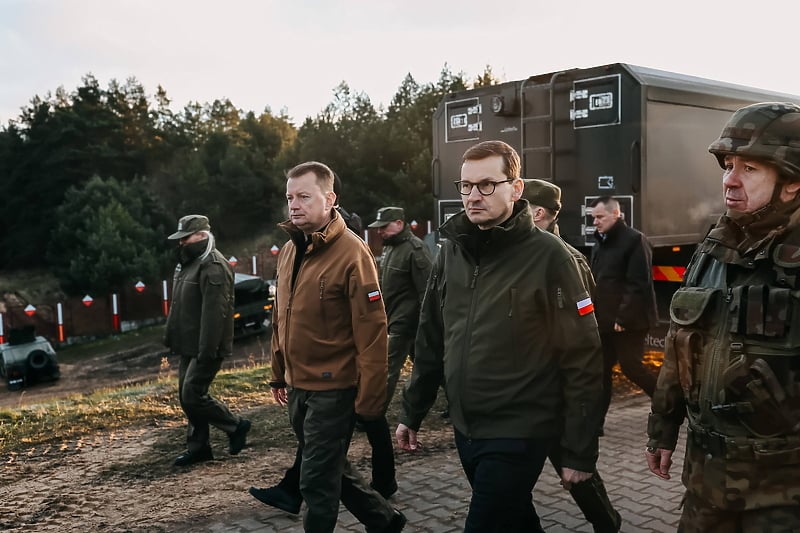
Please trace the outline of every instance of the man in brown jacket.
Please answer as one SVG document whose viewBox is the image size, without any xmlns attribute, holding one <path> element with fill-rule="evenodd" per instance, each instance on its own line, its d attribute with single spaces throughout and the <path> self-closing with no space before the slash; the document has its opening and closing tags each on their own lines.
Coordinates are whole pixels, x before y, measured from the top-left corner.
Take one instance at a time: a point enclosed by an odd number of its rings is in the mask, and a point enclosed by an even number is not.
<svg viewBox="0 0 800 533">
<path fill-rule="evenodd" d="M 289 220 L 279 225 L 291 236 L 278 255 L 276 300 L 274 311 L 272 346 L 273 396 L 280 405 L 288 405 L 291 424 L 302 449 L 300 492 L 307 505 L 303 522 L 306 531 L 332 532 L 336 524 L 340 499 L 355 517 L 367 526 L 367 532 L 399 532 L 407 521 L 400 512 L 394 509 L 353 470 L 346 457 L 356 418 L 372 420 L 382 416 L 386 392 L 387 370 L 387 342 L 386 317 L 373 256 L 364 242 L 347 227 L 335 208 L 334 177 L 332 170 L 322 163 L 308 161 L 287 172 L 287 196 Z"/>
<path fill-rule="evenodd" d="M 166 325 L 165 344 L 174 353 L 180 355 L 179 379 L 179 397 L 181 406 L 188 419 L 187 451 L 175 459 L 175 466 L 186 466 L 214 458 L 209 442 L 209 424 L 229 434 L 231 456 L 238 454 L 245 445 L 247 434 L 251 426 L 250 421 L 232 414 L 225 404 L 209 395 L 208 388 L 221 367 L 223 358 L 231 354 L 233 335 L 233 273 L 226 259 L 215 247 L 208 219 L 202 215 L 188 215 L 181 218 L 176 232 L 167 238 L 179 241 L 178 254 L 180 258 L 175 270 L 171 307 Z"/>
</svg>

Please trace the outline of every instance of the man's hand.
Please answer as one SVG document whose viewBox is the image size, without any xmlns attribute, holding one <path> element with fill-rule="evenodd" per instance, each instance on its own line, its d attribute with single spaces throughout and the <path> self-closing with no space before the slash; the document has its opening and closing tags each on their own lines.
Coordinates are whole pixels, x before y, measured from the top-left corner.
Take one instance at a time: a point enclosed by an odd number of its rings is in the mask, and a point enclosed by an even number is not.
<svg viewBox="0 0 800 533">
<path fill-rule="evenodd" d="M 397 428 L 396 433 L 396 440 L 399 448 L 406 451 L 415 451 L 420 448 L 417 439 L 417 432 L 411 429 L 404 424 L 400 423 Z"/>
<path fill-rule="evenodd" d="M 651 472 L 657 476 L 666 480 L 670 479 L 669 471 L 672 464 L 672 458 L 673 451 L 665 449 L 648 447 L 645 452 L 648 467 Z"/>
<path fill-rule="evenodd" d="M 621 325 L 616 322 L 615 321 L 613 328 L 615 332 L 623 332 L 625 329 Z"/>
<path fill-rule="evenodd" d="M 285 387 L 278 388 L 271 388 L 274 400 L 281 406 L 288 406 L 288 400 L 287 391 Z"/>
<path fill-rule="evenodd" d="M 561 485 L 568 490 L 575 484 L 588 480 L 593 476 L 593 472 L 586 472 L 570 469 L 572 468 L 563 467 L 561 474 Z"/>
</svg>

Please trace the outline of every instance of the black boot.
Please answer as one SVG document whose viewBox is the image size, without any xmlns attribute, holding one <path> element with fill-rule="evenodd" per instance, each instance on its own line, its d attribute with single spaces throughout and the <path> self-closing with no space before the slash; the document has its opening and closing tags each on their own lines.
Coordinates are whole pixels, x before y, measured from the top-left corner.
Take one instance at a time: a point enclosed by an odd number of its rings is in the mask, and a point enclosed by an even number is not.
<svg viewBox="0 0 800 533">
<path fill-rule="evenodd" d="M 229 451 L 231 455 L 237 455 L 245 447 L 247 434 L 251 427 L 251 422 L 245 419 L 241 419 L 235 431 L 229 434 Z"/>
<path fill-rule="evenodd" d="M 195 451 L 187 451 L 177 457 L 174 462 L 174 465 L 182 467 L 189 466 L 201 462 L 213 460 L 213 454 L 210 446 L 206 445 L 205 447 Z"/>
</svg>

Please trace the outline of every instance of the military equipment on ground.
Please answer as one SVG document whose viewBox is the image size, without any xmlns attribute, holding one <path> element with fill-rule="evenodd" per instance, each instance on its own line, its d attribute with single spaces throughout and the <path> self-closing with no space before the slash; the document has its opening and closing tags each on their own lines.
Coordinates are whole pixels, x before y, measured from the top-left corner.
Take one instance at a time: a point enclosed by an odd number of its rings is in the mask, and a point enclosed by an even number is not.
<svg viewBox="0 0 800 533">
<path fill-rule="evenodd" d="M 558 221 L 562 238 L 588 255 L 594 242 L 590 203 L 600 196 L 614 196 L 620 201 L 627 223 L 643 232 L 654 246 L 653 269 L 661 325 L 647 340 L 651 348 L 663 350 L 663 336 L 670 298 L 680 283 L 686 266 L 696 246 L 724 210 L 721 185 L 721 171 L 714 157 L 706 151 L 733 113 L 742 106 L 765 101 L 800 102 L 800 97 L 621 63 L 546 73 L 520 80 L 447 94 L 433 115 L 433 136 L 432 187 L 435 205 L 434 228 L 462 208 L 462 201 L 452 182 L 459 179 L 463 153 L 470 146 L 484 140 L 501 140 L 516 148 L 522 160 L 522 178 L 537 178 L 557 184 L 562 190 L 562 207 Z"/>
<path fill-rule="evenodd" d="M 21 328 L 11 329 L 8 336 L 8 342 L 0 344 L 0 377 L 5 378 L 9 390 L 17 390 L 40 381 L 52 381 L 60 378 L 60 371 L 56 356 L 56 352 L 46 338 L 35 335 L 34 326 L 26 326 Z"/>
</svg>

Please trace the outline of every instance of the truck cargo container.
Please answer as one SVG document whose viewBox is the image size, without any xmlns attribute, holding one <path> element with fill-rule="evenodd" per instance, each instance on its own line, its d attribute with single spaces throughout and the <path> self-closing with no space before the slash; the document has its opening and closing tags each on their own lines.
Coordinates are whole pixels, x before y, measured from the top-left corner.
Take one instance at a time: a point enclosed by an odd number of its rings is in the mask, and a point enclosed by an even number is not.
<svg viewBox="0 0 800 533">
<path fill-rule="evenodd" d="M 800 103 L 800 97 L 622 63 L 537 74 L 526 79 L 451 93 L 442 100 L 433 117 L 432 187 L 435 204 L 434 228 L 462 208 L 461 198 L 451 182 L 459 179 L 462 156 L 467 147 L 485 140 L 501 140 L 513 146 L 522 157 L 522 178 L 552 181 L 562 189 L 562 208 L 558 221 L 562 238 L 589 256 L 594 240 L 590 206 L 600 196 L 613 196 L 620 201 L 626 222 L 646 235 L 654 247 L 653 270 L 661 324 L 648 338 L 649 347 L 661 350 L 668 305 L 696 246 L 724 210 L 721 185 L 721 169 L 707 150 L 733 112 L 744 105 L 766 101 L 787 101 Z"/>
</svg>

